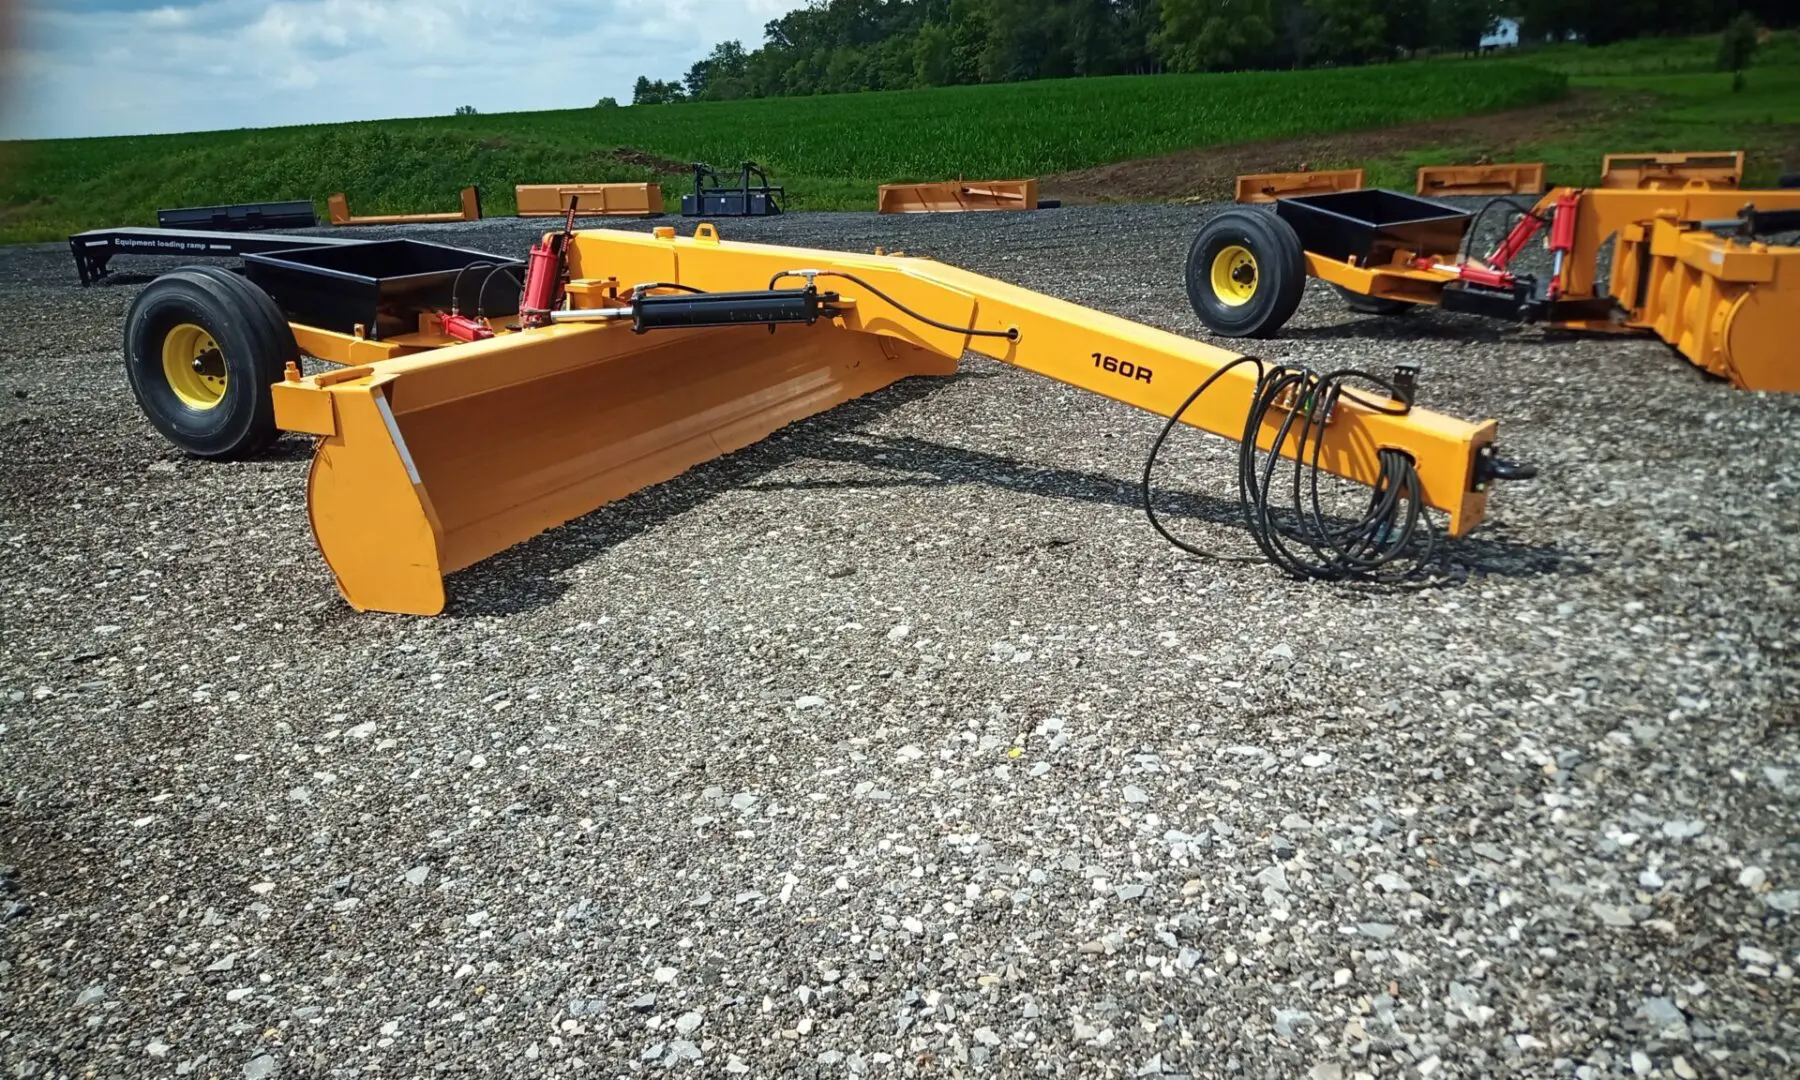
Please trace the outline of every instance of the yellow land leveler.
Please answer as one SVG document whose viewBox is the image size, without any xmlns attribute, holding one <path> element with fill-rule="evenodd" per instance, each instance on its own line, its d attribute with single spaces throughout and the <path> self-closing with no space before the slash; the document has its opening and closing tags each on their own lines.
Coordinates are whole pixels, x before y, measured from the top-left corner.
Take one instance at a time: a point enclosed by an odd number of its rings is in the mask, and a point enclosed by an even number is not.
<svg viewBox="0 0 1800 1080">
<path fill-rule="evenodd" d="M 445 576 L 606 504 L 762 439 L 783 426 L 911 376 L 949 376 L 971 350 L 1169 418 L 1163 437 L 1179 422 L 1238 440 L 1244 522 L 1266 554 L 1291 573 L 1323 579 L 1403 575 L 1428 556 L 1437 510 L 1457 537 L 1482 521 L 1492 483 L 1533 473 L 1494 456 L 1495 421 L 1462 421 L 1414 407 L 1410 373 L 1316 372 L 1264 362 L 925 259 L 723 242 L 709 223 L 691 235 L 572 229 L 573 213 L 562 231 L 547 233 L 524 261 L 403 238 L 245 255 L 243 275 L 217 267 L 186 267 L 161 276 L 140 292 L 127 318 L 126 361 L 132 389 L 153 424 L 176 445 L 207 459 L 254 455 L 284 430 L 317 440 L 307 483 L 311 528 L 343 595 L 354 608 L 429 615 L 445 608 Z M 1351 480 L 1349 510 L 1321 504 L 1318 481 L 1327 474 Z M 302 353 L 337 366 L 303 375 Z M 1141 486 L 1149 506 L 1153 449 Z"/>
<path fill-rule="evenodd" d="M 1198 316 L 1214 332 L 1233 337 L 1273 337 L 1296 310 L 1307 276 L 1327 281 L 1359 313 L 1396 316 L 1420 305 L 1574 330 L 1654 333 L 1702 369 L 1745 389 L 1800 392 L 1800 249 L 1774 240 L 1800 229 L 1800 190 L 1740 190 L 1694 182 L 1678 187 L 1553 189 L 1531 205 L 1500 196 L 1471 214 L 1445 203 L 1382 189 L 1363 189 L 1277 199 L 1272 208 L 1231 209 L 1210 219 L 1191 244 L 1187 268 L 1187 291 Z M 1474 227 L 1495 207 L 1515 218 L 1494 250 L 1479 259 L 1467 252 Z M 1550 257 L 1548 274 L 1527 273 L 1517 264 L 1540 232 Z"/>
</svg>

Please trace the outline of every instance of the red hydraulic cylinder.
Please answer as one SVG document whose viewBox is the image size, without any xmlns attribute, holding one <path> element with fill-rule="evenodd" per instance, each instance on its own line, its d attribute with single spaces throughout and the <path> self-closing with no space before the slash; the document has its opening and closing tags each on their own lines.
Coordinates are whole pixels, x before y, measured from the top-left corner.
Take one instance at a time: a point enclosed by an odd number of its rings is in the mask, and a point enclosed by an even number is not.
<svg viewBox="0 0 1800 1080">
<path fill-rule="evenodd" d="M 1553 256 L 1552 274 L 1547 291 L 1548 298 L 1554 300 L 1560 295 L 1562 274 L 1566 258 L 1573 249 L 1580 192 L 1570 191 L 1561 196 L 1556 202 L 1553 213 L 1549 246 Z"/>
<path fill-rule="evenodd" d="M 1496 289 L 1511 289 L 1515 281 L 1514 275 L 1509 272 L 1473 266 L 1464 264 L 1456 268 L 1462 281 Z"/>
<path fill-rule="evenodd" d="M 1494 266 L 1501 267 L 1507 266 L 1536 234 L 1542 225 L 1541 219 L 1529 213 L 1521 217 L 1487 261 Z"/>
<path fill-rule="evenodd" d="M 441 315 L 442 330 L 445 334 L 458 340 L 467 342 L 495 336 L 494 331 L 478 320 L 456 314 Z"/>
<path fill-rule="evenodd" d="M 540 325 L 548 320 L 548 314 L 554 304 L 561 274 L 561 260 L 552 242 L 547 239 L 530 249 L 521 308 L 522 321 L 527 325 Z"/>
</svg>

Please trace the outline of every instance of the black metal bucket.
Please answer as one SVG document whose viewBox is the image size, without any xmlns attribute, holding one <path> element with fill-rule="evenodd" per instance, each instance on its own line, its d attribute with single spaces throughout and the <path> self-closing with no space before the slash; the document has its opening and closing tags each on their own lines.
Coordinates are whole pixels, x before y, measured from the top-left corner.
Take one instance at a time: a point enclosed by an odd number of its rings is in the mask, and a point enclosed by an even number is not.
<svg viewBox="0 0 1800 1080">
<path fill-rule="evenodd" d="M 1427 256 L 1449 256 L 1458 252 L 1473 215 L 1446 204 L 1388 190 L 1371 188 L 1278 199 L 1274 210 L 1294 229 L 1306 251 L 1342 261 L 1356 260 L 1360 265 L 1378 265 L 1390 262 L 1395 251 L 1408 251 Z"/>
<path fill-rule="evenodd" d="M 416 330 L 419 312 L 451 308 L 453 297 L 465 313 L 504 316 L 517 313 L 519 261 L 483 252 L 406 239 L 395 239 L 243 256 L 248 279 L 269 293 L 292 322 L 348 334 L 360 324 L 370 339 Z"/>
</svg>

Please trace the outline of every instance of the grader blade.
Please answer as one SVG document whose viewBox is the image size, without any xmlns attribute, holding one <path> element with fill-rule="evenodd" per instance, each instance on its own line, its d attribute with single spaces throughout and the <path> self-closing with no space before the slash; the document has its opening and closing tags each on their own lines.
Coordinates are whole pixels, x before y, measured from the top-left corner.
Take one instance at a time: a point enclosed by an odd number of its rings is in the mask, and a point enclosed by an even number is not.
<svg viewBox="0 0 1800 1080">
<path fill-rule="evenodd" d="M 1610 154 L 1604 156 L 1599 187 L 1606 189 L 1672 190 L 1693 189 L 1734 189 L 1739 187 L 1743 176 L 1745 156 L 1742 151 L 1725 152 L 1698 152 Z"/>
<path fill-rule="evenodd" d="M 931 213 L 1008 210 L 1034 210 L 1040 208 L 1037 179 L 1022 180 L 962 181 L 935 183 L 881 185 L 878 190 L 877 209 L 879 213 Z"/>
<path fill-rule="evenodd" d="M 1312 171 L 1304 169 L 1298 172 L 1284 173 L 1258 173 L 1241 175 L 1236 178 L 1234 200 L 1241 204 L 1271 203 L 1285 197 L 1331 193 L 1362 189 L 1365 185 L 1365 169 L 1352 169 Z"/>
<path fill-rule="evenodd" d="M 349 368 L 321 388 L 330 398 L 333 431 L 323 433 L 307 486 L 316 541 L 353 607 L 427 615 L 444 608 L 443 577 L 608 503 L 750 444 L 789 424 L 913 375 L 954 373 L 956 360 L 897 343 L 820 324 L 812 327 L 732 327 L 640 337 L 606 325 L 561 325 L 472 343 L 449 353 L 410 356 L 365 369 Z M 277 412 L 281 426 L 305 428 L 308 420 L 293 408 Z"/>
</svg>

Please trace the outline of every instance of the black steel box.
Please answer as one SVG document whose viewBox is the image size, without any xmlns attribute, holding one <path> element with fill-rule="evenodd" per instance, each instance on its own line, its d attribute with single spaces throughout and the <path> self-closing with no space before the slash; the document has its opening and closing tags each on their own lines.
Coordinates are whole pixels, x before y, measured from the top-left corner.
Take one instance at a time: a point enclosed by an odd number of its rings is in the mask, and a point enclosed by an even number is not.
<svg viewBox="0 0 1800 1080">
<path fill-rule="evenodd" d="M 368 337 L 375 339 L 418 330 L 418 315 L 425 310 L 452 308 L 453 291 L 463 313 L 505 316 L 517 313 L 522 263 L 483 252 L 406 239 L 395 239 L 243 256 L 247 278 L 272 296 L 291 322 L 349 334 L 360 324 Z"/>
<path fill-rule="evenodd" d="M 1356 260 L 1360 265 L 1378 265 L 1390 262 L 1394 251 L 1409 251 L 1426 256 L 1449 256 L 1458 252 L 1473 215 L 1443 203 L 1383 189 L 1371 188 L 1279 199 L 1275 204 L 1276 213 L 1294 229 L 1306 251 L 1342 261 Z"/>
</svg>

